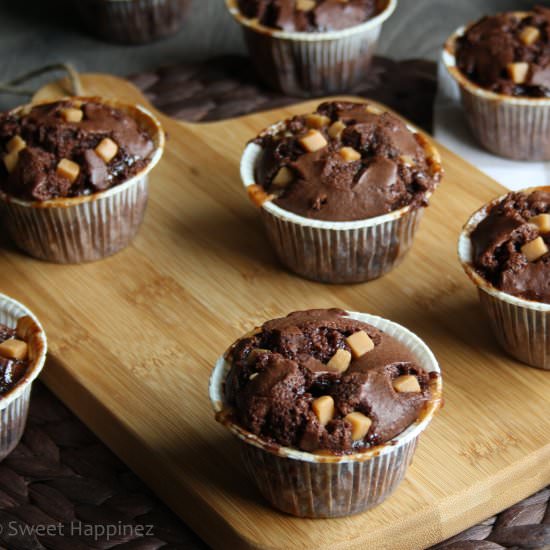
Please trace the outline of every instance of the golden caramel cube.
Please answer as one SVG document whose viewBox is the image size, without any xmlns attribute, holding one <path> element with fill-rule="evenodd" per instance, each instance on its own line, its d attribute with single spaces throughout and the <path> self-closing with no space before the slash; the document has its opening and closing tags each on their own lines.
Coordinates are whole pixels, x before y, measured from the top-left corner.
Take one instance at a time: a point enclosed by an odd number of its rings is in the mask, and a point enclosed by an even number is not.
<svg viewBox="0 0 550 550">
<path fill-rule="evenodd" d="M 316 4 L 315 0 L 296 0 L 296 9 L 302 11 L 309 11 L 315 8 Z"/>
<path fill-rule="evenodd" d="M 524 254 L 529 262 L 533 262 L 537 260 L 543 256 L 548 252 L 548 248 L 543 238 L 539 236 L 535 239 L 524 245 L 521 248 L 522 253 Z"/>
<path fill-rule="evenodd" d="M 415 158 L 410 155 L 402 155 L 398 158 L 407 166 L 414 166 L 415 162 Z"/>
<path fill-rule="evenodd" d="M 25 316 L 18 319 L 16 327 L 16 334 L 19 339 L 27 341 L 30 337 L 31 333 L 35 330 L 36 326 L 34 320 L 29 316 Z"/>
<path fill-rule="evenodd" d="M 529 223 L 536 225 L 542 233 L 546 233 L 550 232 L 550 214 L 544 213 L 533 217 L 529 219 Z"/>
<path fill-rule="evenodd" d="M 328 135 L 333 139 L 339 139 L 343 131 L 346 127 L 346 126 L 343 122 L 338 120 L 339 121 L 335 121 L 329 128 L 328 131 Z"/>
<path fill-rule="evenodd" d="M 19 153 L 18 151 L 14 151 L 7 154 L 3 157 L 3 161 L 8 172 L 8 173 L 12 173 L 15 169 L 17 165 L 19 157 Z"/>
<path fill-rule="evenodd" d="M 305 119 L 306 125 L 310 128 L 318 129 L 322 128 L 326 126 L 330 123 L 330 119 L 326 116 L 315 113 L 313 114 L 307 115 Z"/>
<path fill-rule="evenodd" d="M 531 45 L 538 40 L 540 36 L 540 32 L 538 28 L 531 26 L 527 26 L 520 32 L 519 36 L 520 40 L 526 45 Z"/>
<path fill-rule="evenodd" d="M 324 148 L 327 144 L 325 137 L 317 130 L 311 129 L 303 136 L 298 140 L 304 149 L 309 152 L 314 152 Z"/>
<path fill-rule="evenodd" d="M 328 360 L 327 366 L 330 370 L 335 372 L 342 373 L 348 369 L 352 358 L 351 353 L 347 350 L 339 348 L 335 353 L 329 361 Z"/>
<path fill-rule="evenodd" d="M 10 339 L 0 343 L 0 356 L 10 359 L 15 360 L 25 360 L 28 355 L 28 348 L 27 343 L 21 340 L 15 339 Z"/>
<path fill-rule="evenodd" d="M 507 71 L 510 78 L 514 83 L 519 84 L 524 84 L 527 78 L 529 71 L 529 64 L 526 62 L 517 62 L 513 63 L 509 63 L 507 66 Z"/>
<path fill-rule="evenodd" d="M 261 207 L 264 203 L 273 199 L 276 196 L 272 194 L 268 194 L 264 191 L 263 187 L 257 184 L 252 184 L 247 187 L 247 193 L 250 200 L 256 207 Z"/>
<path fill-rule="evenodd" d="M 63 159 L 58 163 L 56 171 L 58 175 L 69 180 L 72 184 L 77 179 L 80 173 L 80 166 L 76 163 L 68 159 Z"/>
<path fill-rule="evenodd" d="M 104 138 L 98 145 L 95 150 L 96 154 L 107 164 L 115 157 L 118 152 L 118 145 L 114 141 L 109 138 Z"/>
<path fill-rule="evenodd" d="M 61 115 L 66 122 L 75 123 L 82 122 L 84 112 L 80 109 L 74 108 L 65 108 L 60 111 Z"/>
<path fill-rule="evenodd" d="M 405 393 L 405 392 L 416 393 L 420 393 L 421 389 L 420 385 L 416 376 L 412 375 L 403 375 L 394 379 L 392 383 L 393 387 L 396 392 Z"/>
<path fill-rule="evenodd" d="M 367 434 L 372 423 L 372 420 L 368 417 L 361 413 L 356 411 L 349 414 L 343 418 L 350 423 L 352 427 L 352 441 L 358 441 L 363 439 Z"/>
<path fill-rule="evenodd" d="M 357 151 L 351 147 L 343 147 L 339 150 L 339 154 L 343 159 L 344 161 L 349 162 L 353 162 L 361 159 L 361 154 Z"/>
<path fill-rule="evenodd" d="M 293 173 L 287 166 L 282 166 L 277 173 L 272 182 L 275 187 L 285 187 L 293 181 L 294 177 Z"/>
<path fill-rule="evenodd" d="M 312 409 L 319 421 L 322 426 L 326 426 L 334 417 L 334 410 L 335 410 L 333 397 L 326 395 L 318 398 L 313 401 L 312 405 Z"/>
<path fill-rule="evenodd" d="M 16 135 L 9 140 L 7 144 L 7 149 L 9 153 L 17 152 L 15 153 L 17 153 L 26 148 L 27 145 L 25 141 L 18 135 Z"/>
<path fill-rule="evenodd" d="M 373 349 L 374 349 L 374 343 L 369 336 L 365 331 L 361 330 L 353 334 L 346 338 L 347 343 L 351 349 L 352 354 L 355 359 L 359 358 Z"/>
</svg>

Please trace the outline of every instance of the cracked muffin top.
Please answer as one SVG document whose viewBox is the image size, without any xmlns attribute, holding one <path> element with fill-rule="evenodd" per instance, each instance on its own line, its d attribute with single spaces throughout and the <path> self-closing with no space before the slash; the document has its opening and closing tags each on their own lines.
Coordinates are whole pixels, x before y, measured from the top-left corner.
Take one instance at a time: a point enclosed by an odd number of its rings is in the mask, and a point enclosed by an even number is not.
<svg viewBox="0 0 550 550">
<path fill-rule="evenodd" d="M 516 192 L 510 193 L 490 207 L 485 218 L 479 223 L 470 236 L 473 247 L 473 264 L 478 273 L 498 289 L 518 297 L 550 304 L 550 190 L 546 188 L 529 192 Z"/>
<path fill-rule="evenodd" d="M 362 451 L 391 440 L 418 419 L 430 396 L 430 375 L 420 367 L 406 346 L 373 326 L 348 317 L 346 312 L 338 309 L 296 311 L 286 317 L 268 321 L 253 333 L 237 341 L 225 355 L 231 366 L 225 385 L 226 401 L 236 422 L 252 433 L 274 443 L 310 452 L 327 452 L 333 454 L 343 454 Z"/>
<path fill-rule="evenodd" d="M 249 187 L 249 195 L 256 204 L 262 203 L 256 198 L 273 199 L 275 204 L 286 210 L 308 218 L 331 221 L 348 221 L 365 219 L 385 214 L 409 205 L 415 207 L 426 206 L 428 197 L 440 181 L 442 173 L 439 161 L 422 136 L 412 131 L 398 117 L 363 103 L 345 102 L 328 102 L 320 105 L 315 113 L 294 117 L 265 130 L 254 140 L 262 149 L 256 165 L 255 176 L 257 184 Z"/>
<path fill-rule="evenodd" d="M 87 100 L 68 99 L 13 111 L 0 115 L 0 155 L 3 161 L 0 165 L 0 190 L 11 196 L 26 200 L 41 201 L 64 197 L 75 197 L 89 195 L 110 188 L 126 181 L 138 173 L 150 162 L 155 147 L 151 138 L 132 116 L 122 110 L 93 99 Z"/>
</svg>

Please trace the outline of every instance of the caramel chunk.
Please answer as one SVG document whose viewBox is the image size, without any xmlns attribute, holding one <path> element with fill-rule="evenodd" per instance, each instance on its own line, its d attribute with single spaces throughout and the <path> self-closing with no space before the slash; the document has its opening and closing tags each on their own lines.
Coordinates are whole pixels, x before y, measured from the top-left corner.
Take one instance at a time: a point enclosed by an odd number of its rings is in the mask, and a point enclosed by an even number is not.
<svg viewBox="0 0 550 550">
<path fill-rule="evenodd" d="M 275 187 L 285 187 L 293 181 L 294 176 L 291 170 L 287 166 L 282 166 L 277 173 L 272 182 Z"/>
<path fill-rule="evenodd" d="M 357 151 L 351 147 L 342 147 L 339 151 L 340 156 L 342 157 L 344 161 L 349 162 L 353 162 L 361 159 L 361 154 Z"/>
<path fill-rule="evenodd" d="M 19 153 L 18 151 L 14 151 L 4 155 L 3 160 L 5 166 L 8 173 L 12 173 L 15 169 L 17 165 L 19 157 Z"/>
<path fill-rule="evenodd" d="M 306 125 L 310 128 L 318 129 L 322 128 L 326 126 L 330 123 L 330 119 L 326 116 L 314 113 L 314 114 L 307 115 L 305 119 Z"/>
<path fill-rule="evenodd" d="M 349 414 L 343 418 L 352 425 L 352 440 L 355 441 L 362 440 L 367 434 L 372 423 L 372 420 L 360 412 L 355 411 Z"/>
<path fill-rule="evenodd" d="M 540 36 L 540 32 L 538 28 L 531 26 L 527 26 L 520 32 L 519 36 L 520 40 L 526 45 L 531 45 L 538 40 Z"/>
<path fill-rule="evenodd" d="M 336 352 L 328 362 L 327 367 L 332 371 L 340 373 L 346 371 L 349 367 L 352 358 L 351 353 L 347 350 L 339 348 Z"/>
<path fill-rule="evenodd" d="M 66 122 L 75 123 L 81 122 L 83 118 L 83 112 L 81 109 L 73 108 L 65 108 L 60 111 L 61 115 Z"/>
<path fill-rule="evenodd" d="M 539 236 L 535 239 L 527 243 L 521 247 L 521 251 L 526 257 L 529 262 L 533 262 L 537 260 L 543 256 L 548 252 L 548 248 L 543 238 Z"/>
<path fill-rule="evenodd" d="M 95 149 L 96 154 L 107 164 L 115 157 L 118 151 L 118 145 L 114 141 L 109 138 L 104 138 L 98 145 Z"/>
<path fill-rule="evenodd" d="M 15 360 L 25 360 L 28 355 L 28 348 L 27 343 L 21 340 L 15 339 L 10 339 L 0 343 L 0 356 L 10 359 Z"/>
<path fill-rule="evenodd" d="M 394 389 L 398 392 L 403 393 L 407 392 L 416 393 L 420 393 L 421 389 L 420 385 L 416 376 L 412 375 L 403 375 L 394 379 L 392 383 Z"/>
<path fill-rule="evenodd" d="M 539 229 L 542 233 L 546 233 L 550 232 L 550 214 L 544 213 L 533 217 L 529 219 L 529 223 L 537 225 Z"/>
<path fill-rule="evenodd" d="M 346 127 L 346 126 L 342 121 L 338 120 L 339 121 L 336 121 L 330 126 L 328 130 L 328 134 L 331 138 L 335 139 L 339 139 L 343 131 Z"/>
<path fill-rule="evenodd" d="M 327 145 L 327 142 L 323 135 L 317 130 L 311 129 L 302 137 L 299 140 L 300 143 L 305 150 L 309 152 L 314 152 L 323 148 Z"/>
<path fill-rule="evenodd" d="M 350 346 L 352 354 L 354 358 L 359 358 L 370 351 L 374 348 L 374 343 L 366 332 L 361 330 L 346 338 L 346 343 Z"/>
<path fill-rule="evenodd" d="M 415 162 L 414 158 L 410 155 L 402 155 L 398 158 L 407 166 L 414 166 Z"/>
<path fill-rule="evenodd" d="M 16 327 L 16 334 L 19 339 L 26 341 L 28 341 L 32 332 L 33 332 L 35 328 L 35 324 L 33 319 L 29 316 L 25 316 L 18 319 Z"/>
<path fill-rule="evenodd" d="M 330 396 L 326 395 L 318 398 L 313 401 L 312 405 L 312 409 L 317 417 L 321 425 L 325 426 L 333 419 L 335 407 L 334 406 L 334 399 Z"/>
<path fill-rule="evenodd" d="M 9 140 L 7 144 L 7 151 L 10 153 L 16 152 L 17 153 L 26 148 L 27 145 L 25 141 L 18 135 L 16 135 Z"/>
<path fill-rule="evenodd" d="M 527 80 L 527 76 L 529 71 L 529 64 L 526 62 L 515 62 L 513 63 L 509 63 L 506 68 L 509 76 L 514 83 L 519 84 L 523 84 Z"/>
<path fill-rule="evenodd" d="M 315 8 L 316 4 L 315 0 L 296 0 L 296 9 L 302 11 L 309 11 Z"/>
<path fill-rule="evenodd" d="M 80 166 L 76 163 L 68 159 L 63 159 L 58 163 L 56 171 L 58 175 L 69 180 L 72 184 L 77 179 L 80 173 Z"/>
</svg>

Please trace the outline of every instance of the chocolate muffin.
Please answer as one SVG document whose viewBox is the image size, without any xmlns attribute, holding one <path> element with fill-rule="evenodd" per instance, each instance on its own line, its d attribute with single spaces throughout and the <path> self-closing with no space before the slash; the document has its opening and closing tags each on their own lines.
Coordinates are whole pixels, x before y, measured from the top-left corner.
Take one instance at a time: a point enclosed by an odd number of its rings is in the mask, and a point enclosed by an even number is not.
<svg viewBox="0 0 550 550">
<path fill-rule="evenodd" d="M 333 221 L 345 221 L 360 220 L 382 215 L 407 206 L 414 208 L 427 205 L 427 198 L 434 190 L 441 178 L 441 170 L 434 170 L 433 159 L 427 156 L 425 139 L 410 130 L 404 122 L 392 114 L 371 109 L 365 103 L 339 102 L 328 102 L 320 105 L 315 113 L 292 118 L 263 132 L 255 141 L 262 149 L 256 168 L 256 180 L 270 198 L 281 208 L 308 218 Z"/>
<path fill-rule="evenodd" d="M 483 277 L 494 286 L 506 293 L 526 299 L 550 304 L 550 190 L 535 190 L 529 193 L 523 192 L 510 193 L 490 207 L 486 216 L 471 234 L 474 266 Z"/>
<path fill-rule="evenodd" d="M 350 318 L 341 309 L 296 311 L 286 317 L 266 322 L 257 333 L 237 341 L 227 354 L 227 359 L 232 366 L 226 381 L 226 402 L 234 408 L 235 420 L 252 433 L 274 443 L 310 452 L 326 451 L 336 454 L 357 452 L 389 441 L 417 420 L 430 397 L 429 375 L 417 364 L 413 355 L 404 345 L 373 326 Z"/>
<path fill-rule="evenodd" d="M 262 25 L 276 29 L 294 32 L 318 32 L 340 30 L 358 25 L 375 16 L 378 12 L 377 0 L 351 0 L 343 2 L 339 0 L 238 0 L 238 7 L 246 17 L 255 19 Z"/>
<path fill-rule="evenodd" d="M 38 105 L 22 112 L 11 112 L 0 115 L 0 149 L 4 152 L 2 166 L 0 170 L 0 189 L 8 195 L 26 200 L 47 201 L 55 198 L 84 196 L 108 189 L 126 181 L 145 168 L 150 161 L 154 148 L 153 140 L 144 129 L 139 127 L 136 120 L 121 110 L 95 100 L 83 101 L 68 99 L 47 104 Z"/>
<path fill-rule="evenodd" d="M 363 78 L 368 70 L 376 48 L 383 22 L 392 14 L 396 6 L 396 0 L 349 0 L 345 2 L 337 0 L 225 0 L 229 11 L 241 26 L 251 59 L 256 71 L 265 84 L 290 96 L 319 96 L 348 91 Z"/>
<path fill-rule="evenodd" d="M 143 220 L 148 198 L 148 174 L 162 157 L 164 145 L 164 133 L 158 120 L 143 107 L 97 98 L 73 98 L 53 102 L 23 106 L 0 116 L 0 216 L 15 244 L 31 256 L 56 263 L 78 263 L 101 259 L 125 248 L 135 236 Z"/>
<path fill-rule="evenodd" d="M 34 321 L 29 317 L 23 317 L 18 320 L 16 328 L 12 328 L 4 324 L 0 323 L 0 398 L 7 393 L 24 377 L 29 365 L 29 347 L 27 341 L 28 336 L 27 331 Z"/>
<path fill-rule="evenodd" d="M 516 12 L 504 13 L 485 17 L 468 28 L 466 32 L 456 41 L 456 57 L 457 67 L 471 80 L 481 86 L 497 93 L 513 96 L 538 97 L 550 97 L 550 8 L 536 6 L 532 12 L 520 14 Z"/>
</svg>

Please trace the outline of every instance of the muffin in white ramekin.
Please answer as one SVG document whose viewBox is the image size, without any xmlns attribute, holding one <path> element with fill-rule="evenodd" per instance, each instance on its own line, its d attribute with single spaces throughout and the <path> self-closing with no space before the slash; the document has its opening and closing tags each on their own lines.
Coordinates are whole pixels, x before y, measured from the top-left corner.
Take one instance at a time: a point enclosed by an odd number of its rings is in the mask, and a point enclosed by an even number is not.
<svg viewBox="0 0 550 550">
<path fill-rule="evenodd" d="M 401 433 L 386 443 L 371 448 L 365 451 L 347 455 L 315 454 L 273 444 L 248 431 L 234 421 L 227 407 L 225 395 L 225 382 L 231 366 L 224 355 L 218 359 L 211 375 L 209 389 L 210 399 L 218 421 L 239 439 L 241 452 L 245 467 L 262 494 L 275 508 L 295 516 L 317 518 L 337 517 L 358 513 L 378 505 L 393 493 L 404 477 L 407 469 L 412 460 L 420 435 L 428 426 L 442 403 L 442 382 L 441 373 L 437 360 L 429 348 L 419 337 L 398 324 L 370 314 L 347 312 L 348 317 L 370 324 L 405 345 L 414 356 L 418 365 L 430 374 L 431 396 L 419 418 Z"/>
</svg>

